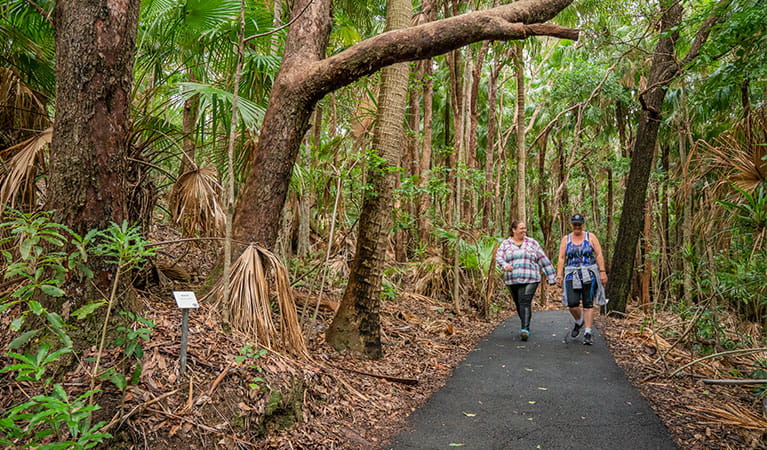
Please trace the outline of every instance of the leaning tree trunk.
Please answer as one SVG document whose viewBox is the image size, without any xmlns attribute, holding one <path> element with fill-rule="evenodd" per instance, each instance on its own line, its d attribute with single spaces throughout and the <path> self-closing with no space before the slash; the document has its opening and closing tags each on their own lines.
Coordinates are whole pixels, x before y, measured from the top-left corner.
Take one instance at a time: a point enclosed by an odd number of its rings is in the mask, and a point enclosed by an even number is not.
<svg viewBox="0 0 767 450">
<path fill-rule="evenodd" d="M 140 221 L 142 217 L 133 217 L 129 203 L 130 177 L 133 166 L 129 163 L 131 126 L 130 117 L 130 99 L 139 8 L 139 0 L 117 2 L 106 0 L 57 1 L 54 11 L 56 43 L 56 110 L 50 160 L 50 180 L 46 209 L 55 210 L 54 218 L 82 236 L 91 229 L 103 229 L 112 221 L 118 223 Z M 109 267 L 94 260 L 96 268 L 95 287 L 107 293 L 110 282 Z M 89 299 L 80 295 L 77 302 Z"/>
<path fill-rule="evenodd" d="M 347 286 L 339 309 L 326 334 L 326 341 L 337 350 L 347 349 L 361 357 L 375 359 L 382 357 L 379 314 L 382 276 L 388 236 L 391 226 L 391 212 L 394 188 L 397 175 L 393 168 L 397 167 L 400 157 L 400 149 L 404 136 L 402 125 L 405 113 L 409 71 L 409 63 L 399 63 L 383 69 L 381 90 L 373 141 L 373 149 L 382 161 L 369 164 L 369 182 L 372 189 L 366 190 L 363 204 L 356 250 Z M 388 29 L 400 29 L 408 26 L 411 13 L 411 0 L 389 0 L 387 15 Z"/>
<path fill-rule="evenodd" d="M 711 13 L 698 30 L 686 56 L 678 62 L 676 58 L 675 45 L 679 36 L 679 26 L 682 20 L 683 10 L 679 0 L 662 1 L 663 9 L 660 30 L 660 38 L 654 52 L 647 89 L 639 95 L 641 106 L 640 120 L 632 152 L 629 176 L 624 198 L 620 223 L 610 273 L 611 278 L 607 288 L 607 296 L 612 300 L 613 309 L 619 312 L 625 312 L 630 289 L 636 249 L 642 226 L 643 215 L 639 213 L 643 208 L 659 128 L 662 117 L 662 108 L 668 84 L 681 72 L 681 68 L 695 59 L 709 35 L 711 28 L 721 19 L 723 11 L 729 4 L 729 0 L 720 0 Z"/>
<path fill-rule="evenodd" d="M 478 11 L 401 30 L 394 30 L 372 37 L 328 58 L 324 55 L 331 27 L 330 0 L 296 0 L 293 4 L 293 23 L 288 32 L 282 65 L 273 85 L 258 142 L 247 162 L 248 174 L 237 204 L 234 220 L 235 239 L 242 242 L 257 242 L 268 248 L 273 248 L 279 229 L 280 216 L 285 200 L 291 173 L 303 135 L 307 132 L 310 114 L 316 103 L 324 95 L 391 64 L 430 58 L 478 41 L 523 39 L 535 35 L 544 35 L 577 40 L 578 31 L 542 22 L 551 19 L 573 0 L 523 0 L 487 10 Z"/>
<path fill-rule="evenodd" d="M 661 119 L 661 111 L 666 92 L 666 87 L 676 69 L 674 48 L 680 33 L 675 28 L 680 24 L 683 10 L 680 4 L 675 2 L 664 10 L 661 22 L 661 37 L 654 51 L 648 84 L 650 87 L 643 97 L 641 114 L 636 138 L 632 152 L 629 176 L 624 196 L 620 223 L 610 271 L 610 281 L 607 286 L 607 295 L 612 301 L 614 310 L 625 312 L 631 281 L 638 239 L 642 229 L 644 214 L 642 214 L 657 137 Z"/>
</svg>

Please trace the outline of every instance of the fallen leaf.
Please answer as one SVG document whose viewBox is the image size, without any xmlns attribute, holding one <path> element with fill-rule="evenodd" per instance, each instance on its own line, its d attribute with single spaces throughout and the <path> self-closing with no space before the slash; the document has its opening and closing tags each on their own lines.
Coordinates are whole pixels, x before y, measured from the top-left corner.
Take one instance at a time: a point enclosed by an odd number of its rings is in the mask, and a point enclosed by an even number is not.
<svg viewBox="0 0 767 450">
<path fill-rule="evenodd" d="M 533 372 L 533 369 L 529 368 L 524 368 L 524 370 L 529 372 Z"/>
<path fill-rule="evenodd" d="M 528 401 L 529 404 L 536 404 L 536 401 Z"/>
<path fill-rule="evenodd" d="M 476 415 L 477 414 L 469 413 L 468 413 L 464 411 L 462 412 L 465 416 L 470 417 L 475 417 Z"/>
<path fill-rule="evenodd" d="M 548 388 L 544 387 L 538 387 L 538 389 L 544 391 L 548 390 Z"/>
<path fill-rule="evenodd" d="M 452 442 L 448 445 L 451 447 L 461 447 L 466 445 L 463 443 L 458 443 Z"/>
</svg>

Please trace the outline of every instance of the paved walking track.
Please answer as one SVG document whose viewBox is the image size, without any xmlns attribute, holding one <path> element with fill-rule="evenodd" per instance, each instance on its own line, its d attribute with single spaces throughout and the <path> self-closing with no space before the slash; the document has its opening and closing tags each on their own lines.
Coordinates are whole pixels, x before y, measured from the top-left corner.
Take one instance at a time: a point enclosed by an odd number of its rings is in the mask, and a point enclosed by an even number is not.
<svg viewBox="0 0 767 450">
<path fill-rule="evenodd" d="M 446 449 L 458 447 L 468 449 L 677 449 L 663 424 L 625 377 L 608 350 L 602 336 L 595 330 L 593 347 L 582 345 L 582 337 L 565 344 L 564 339 L 571 329 L 572 321 L 567 311 L 535 311 L 532 321 L 530 341 L 522 342 L 517 336 L 520 320 L 515 316 L 504 322 L 479 344 L 456 369 L 446 386 L 432 396 L 427 403 L 409 417 L 407 429 L 386 445 L 386 449 Z"/>
</svg>

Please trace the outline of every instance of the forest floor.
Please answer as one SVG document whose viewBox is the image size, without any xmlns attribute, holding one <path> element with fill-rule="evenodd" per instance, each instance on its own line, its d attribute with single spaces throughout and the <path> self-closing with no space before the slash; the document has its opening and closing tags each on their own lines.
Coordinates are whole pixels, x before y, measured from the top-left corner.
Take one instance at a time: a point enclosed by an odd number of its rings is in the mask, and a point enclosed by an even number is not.
<svg viewBox="0 0 767 450">
<path fill-rule="evenodd" d="M 108 421 L 108 430 L 114 437 L 105 448 L 196 449 L 216 448 L 321 449 L 360 449 L 385 448 L 386 441 L 404 428 L 408 415 L 445 384 L 454 369 L 484 336 L 515 313 L 500 288 L 489 321 L 473 313 L 453 315 L 450 304 L 401 291 L 396 299 L 383 301 L 381 308 L 383 359 L 365 362 L 331 349 L 323 340 L 323 331 L 329 324 L 340 292 L 328 297 L 316 323 L 314 337 L 307 342 L 310 358 L 291 357 L 277 352 L 258 352 L 247 348 L 247 340 L 232 333 L 222 333 L 218 307 L 205 301 L 190 315 L 188 371 L 181 375 L 179 361 L 181 317 L 170 291 L 191 289 L 199 276 L 181 283 L 165 280 L 163 285 L 150 286 L 138 295 L 155 326 L 150 341 L 144 344 L 143 369 L 138 383 L 128 387 L 124 394 L 106 380 L 96 402 L 104 406 L 95 419 Z M 710 361 L 690 369 L 694 375 L 673 378 L 665 375 L 693 359 L 686 349 L 666 341 L 660 332 L 655 333 L 647 323 L 684 326 L 674 315 L 649 317 L 635 312 L 624 319 L 599 317 L 596 323 L 620 366 L 665 424 L 680 448 L 767 448 L 767 416 L 762 405 L 746 387 L 706 385 L 699 378 L 741 371 L 755 360 L 744 356 Z M 0 374 L 0 411 L 41 391 L 29 383 L 13 381 L 9 373 Z M 83 393 L 89 386 L 87 359 L 95 353 L 95 345 L 62 377 L 70 395 Z M 535 305 L 536 310 L 561 308 L 557 291 L 549 290 Z M 0 316 L 0 345 L 4 346 L 12 337 L 8 330 L 12 314 Z M 115 346 L 105 353 L 102 365 L 120 367 L 121 350 Z M 169 259 L 192 259 L 197 266 L 211 263 L 203 254 L 187 254 Z M 297 289 L 298 306 L 314 299 Z"/>
</svg>

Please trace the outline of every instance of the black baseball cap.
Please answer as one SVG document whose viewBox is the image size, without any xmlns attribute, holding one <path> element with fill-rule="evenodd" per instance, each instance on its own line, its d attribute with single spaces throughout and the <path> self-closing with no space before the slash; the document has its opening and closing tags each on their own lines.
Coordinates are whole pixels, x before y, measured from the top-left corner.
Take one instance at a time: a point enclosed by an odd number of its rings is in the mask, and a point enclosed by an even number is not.
<svg viewBox="0 0 767 450">
<path fill-rule="evenodd" d="M 583 224 L 585 220 L 583 216 L 580 214 L 574 214 L 571 218 L 570 222 L 576 224 Z"/>
</svg>

